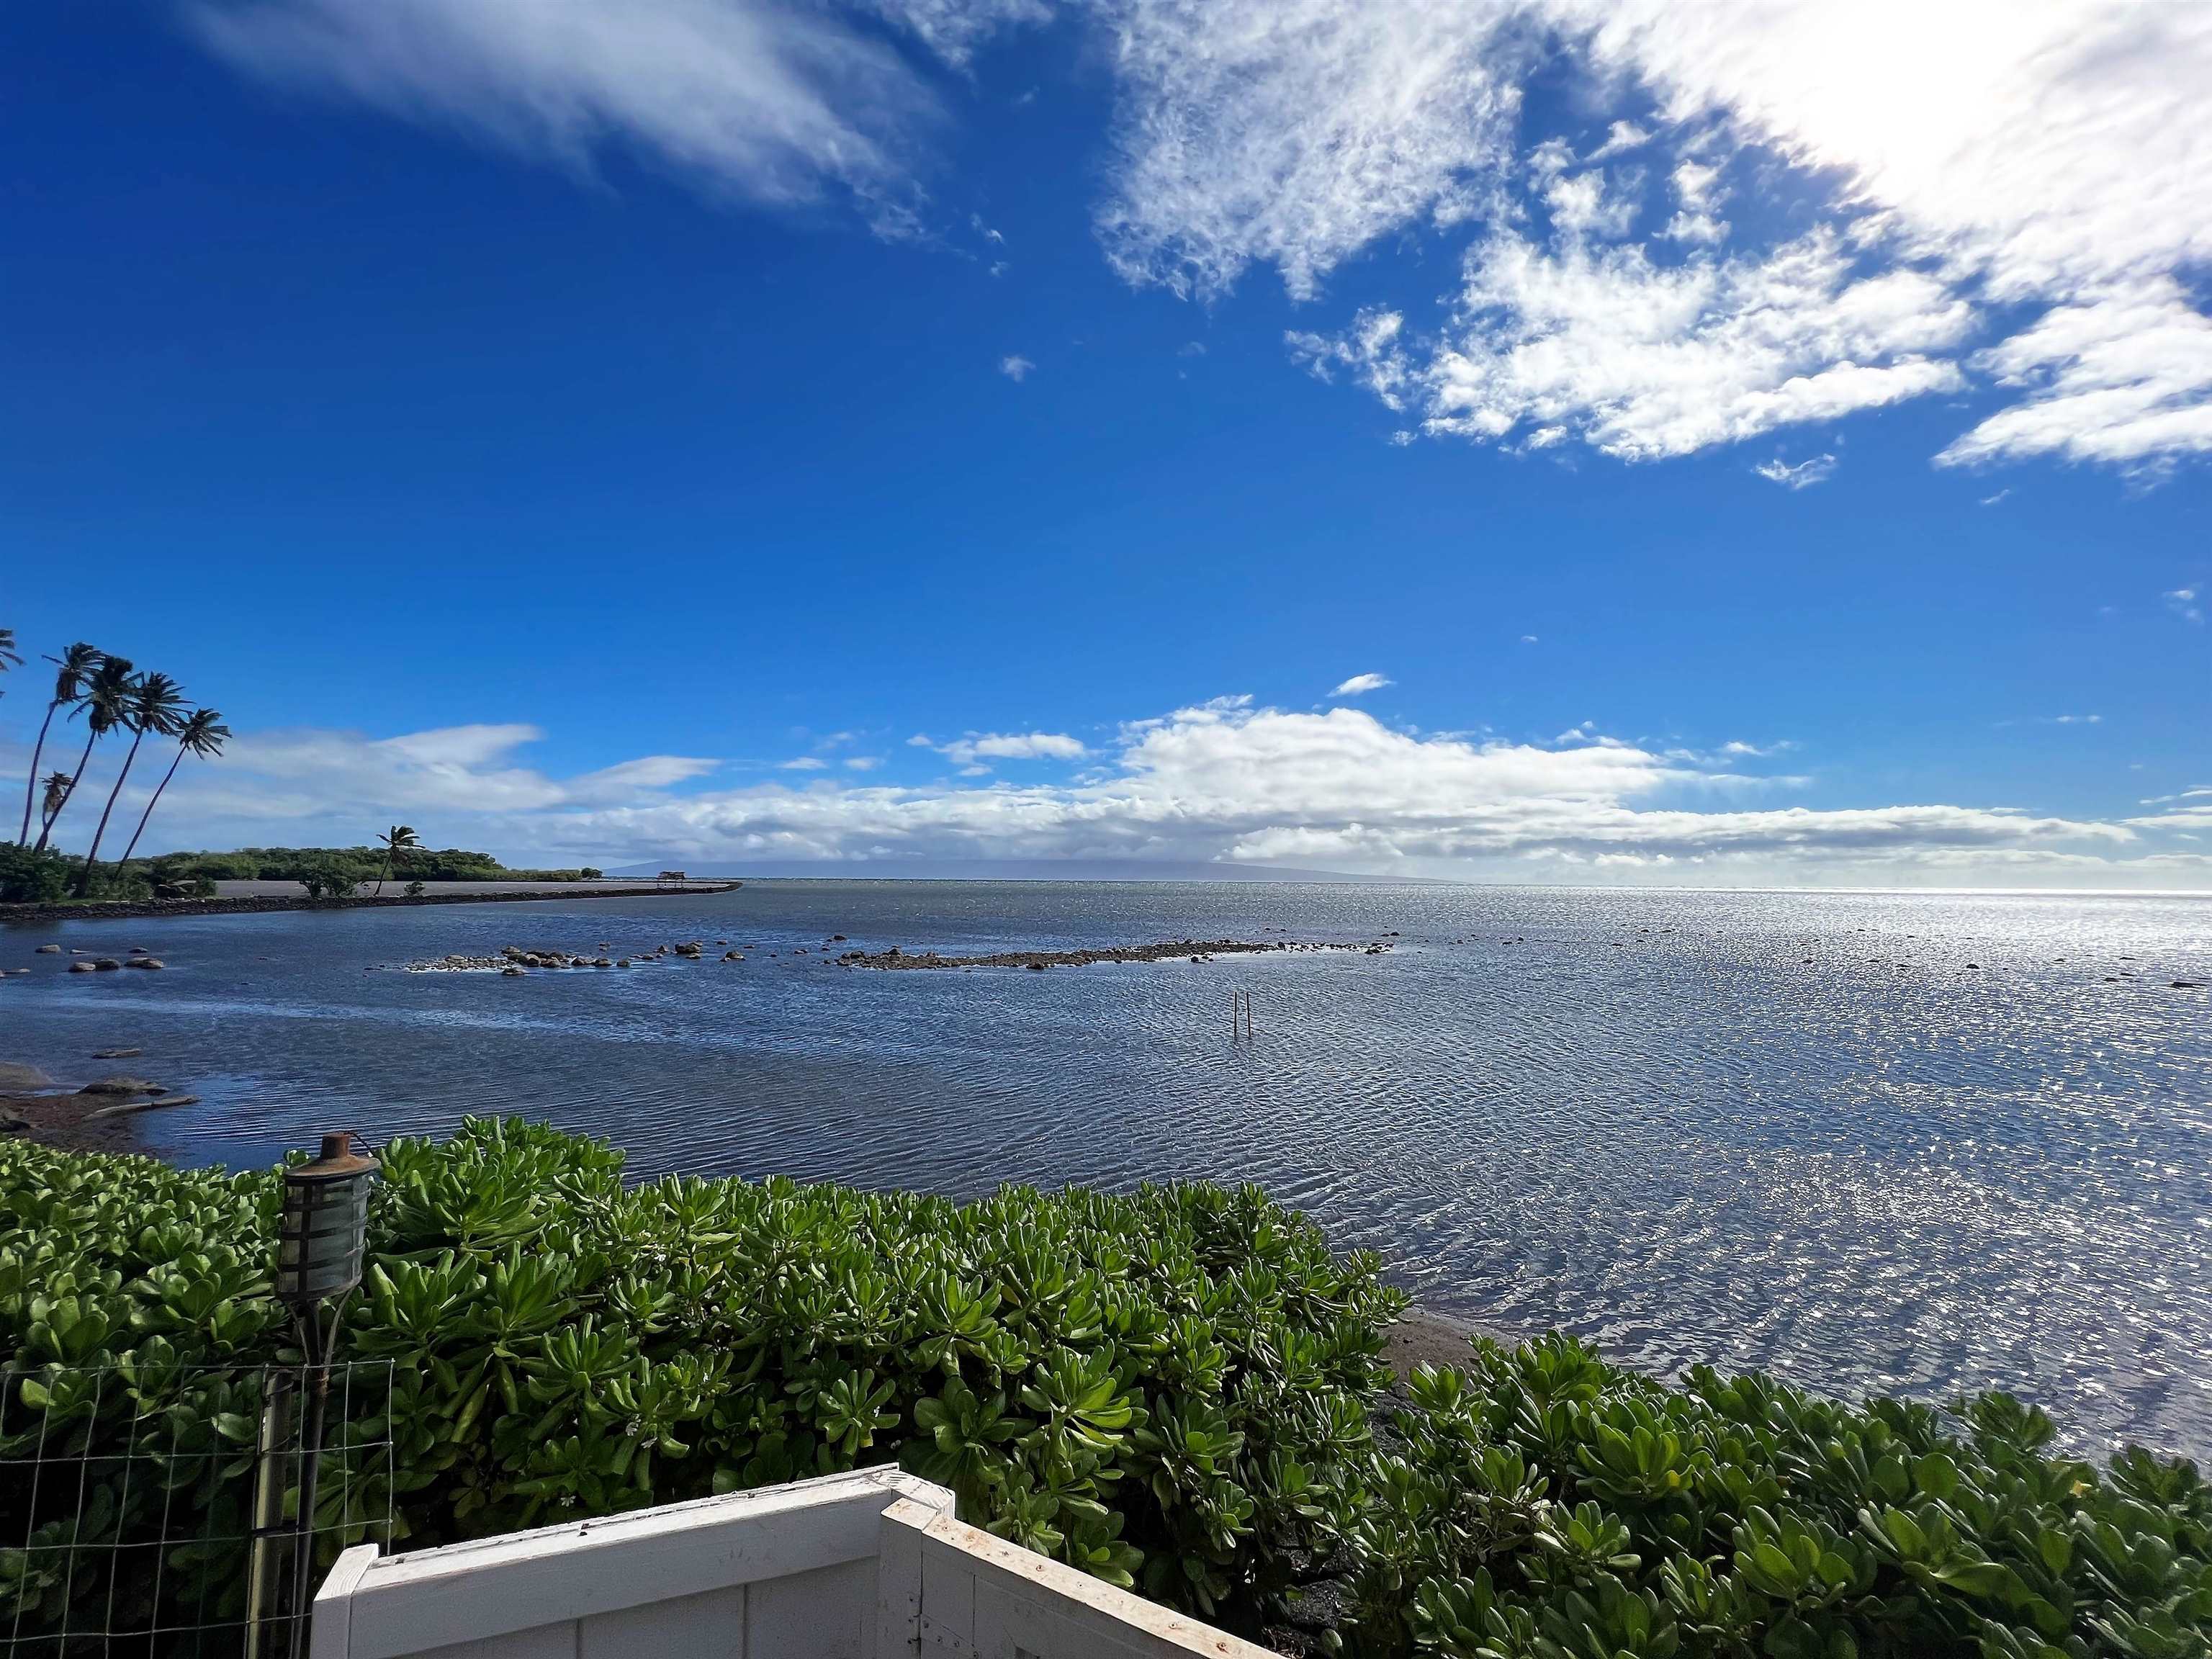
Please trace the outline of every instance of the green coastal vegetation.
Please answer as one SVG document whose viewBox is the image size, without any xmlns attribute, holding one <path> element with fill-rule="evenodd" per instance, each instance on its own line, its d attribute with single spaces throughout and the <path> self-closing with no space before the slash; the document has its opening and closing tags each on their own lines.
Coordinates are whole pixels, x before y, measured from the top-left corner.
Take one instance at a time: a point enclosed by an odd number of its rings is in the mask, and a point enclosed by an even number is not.
<svg viewBox="0 0 2212 1659">
<path fill-rule="evenodd" d="M 422 848 L 412 827 L 396 824 L 370 846 L 340 848 L 252 848 L 227 852 L 173 853 L 133 862 L 137 846 L 183 760 L 216 758 L 232 735 L 217 710 L 190 706 L 179 683 L 167 673 L 138 671 L 131 661 L 81 641 L 42 659 L 54 670 L 25 777 L 20 819 L 11 842 L 0 844 L 0 902 L 29 903 L 207 895 L 214 881 L 236 879 L 300 881 L 311 896 L 343 896 L 364 883 L 453 881 L 565 882 L 596 878 L 598 869 L 511 870 L 487 853 Z M 82 854 L 68 854 L 57 844 L 57 832 L 103 741 L 125 744 L 124 757 Z M 118 857 L 104 866 L 100 860 L 118 803 L 149 738 L 168 748 L 167 764 Z M 14 629 L 0 628 L 0 696 L 6 695 L 6 678 L 26 665 Z M 45 771 L 50 742 L 58 753 L 76 750 L 71 769 Z"/>
<path fill-rule="evenodd" d="M 389 1480 L 382 1455 L 341 1455 L 319 1488 L 329 1550 L 394 1517 L 391 1542 L 411 1547 L 892 1461 L 956 1490 L 963 1515 L 1020 1544 L 1280 1645 L 1382 1659 L 1611 1659 L 1611 1656 L 2203 1656 L 2212 1638 L 2212 1495 L 2192 1465 L 2131 1449 L 2100 1468 L 2063 1453 L 2043 1413 L 1997 1393 L 1936 1407 L 1884 1398 L 1843 1404 L 1760 1376 L 1696 1370 L 1672 1386 L 1607 1364 L 1570 1338 L 1469 1346 L 1463 1362 L 1395 1385 L 1381 1356 L 1406 1304 L 1371 1254 L 1333 1255 L 1316 1226 L 1249 1187 L 1153 1186 L 1123 1194 L 1010 1188 L 975 1201 L 789 1182 L 674 1178 L 629 1185 L 615 1148 L 518 1121 L 474 1121 L 449 1142 L 394 1141 L 373 1202 L 368 1277 L 346 1311 L 344 1357 L 391 1364 L 391 1393 L 356 1382 L 351 1433 L 395 1445 Z M 285 1356 L 289 1327 L 268 1294 L 280 1180 L 0 1143 L 0 1347 L 10 1369 L 0 1459 L 90 1453 L 87 1483 L 0 1484 L 0 1621 L 31 1636 L 100 1607 L 141 1626 L 185 1607 L 235 1618 L 246 1577 L 234 1546 L 172 1550 L 165 1572 L 122 1571 L 165 1512 L 211 1516 L 218 1538 L 242 1530 L 257 1407 L 246 1367 Z M 118 1472 L 137 1435 L 137 1484 Z"/>
<path fill-rule="evenodd" d="M 117 805 L 149 736 L 160 746 L 173 744 L 167 763 L 116 863 L 127 866 L 160 801 L 185 758 L 217 757 L 231 735 L 216 710 L 189 705 L 181 685 L 166 672 L 137 671 L 131 661 L 80 641 L 43 659 L 55 670 L 25 776 L 22 811 L 10 856 L 0 860 L 0 901 L 93 896 L 101 852 Z M 59 821 L 79 792 L 96 746 L 109 738 L 128 744 L 83 855 L 65 858 L 51 846 Z M 58 717 L 65 727 L 80 723 L 85 738 L 70 770 L 43 771 Z M 0 674 L 24 665 L 13 629 L 0 628 Z"/>
<path fill-rule="evenodd" d="M 511 868 L 487 853 L 453 848 L 432 849 L 404 841 L 395 848 L 382 845 L 344 848 L 248 848 L 223 852 L 196 852 L 166 854 L 149 866 L 163 880 L 304 880 L 337 865 L 359 884 L 381 880 L 568 882 L 598 878 L 602 872 L 590 867 L 553 869 Z"/>
<path fill-rule="evenodd" d="M 182 852 L 102 866 L 88 895 L 92 902 L 212 896 L 217 880 L 296 881 L 313 897 L 346 897 L 365 888 L 380 894 L 387 880 L 419 895 L 421 883 L 450 881 L 551 884 L 596 880 L 603 873 L 595 867 L 541 869 L 508 867 L 489 854 L 462 849 L 434 849 L 403 845 L 396 850 L 379 846 L 337 848 L 253 848 L 217 852 Z M 76 896 L 83 860 L 59 852 L 0 844 L 0 902 L 66 902 Z"/>
</svg>

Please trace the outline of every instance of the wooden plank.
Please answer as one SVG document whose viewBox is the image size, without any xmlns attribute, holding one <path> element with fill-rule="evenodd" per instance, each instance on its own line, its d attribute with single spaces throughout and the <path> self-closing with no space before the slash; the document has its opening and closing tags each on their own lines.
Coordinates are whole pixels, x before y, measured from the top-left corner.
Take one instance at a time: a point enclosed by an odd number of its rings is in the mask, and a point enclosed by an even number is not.
<svg viewBox="0 0 2212 1659">
<path fill-rule="evenodd" d="M 494 1637 L 463 1641 L 425 1650 L 421 1659 L 577 1659 L 577 1626 L 574 1621 L 564 1621 L 506 1632 Z"/>
<path fill-rule="evenodd" d="M 926 1500 L 943 1489 L 886 1468 L 383 1559 L 374 1563 L 351 1593 L 346 1659 L 399 1659 L 463 1639 L 471 1640 L 872 1558 L 878 1548 L 881 1512 L 903 1498 Z"/>
<path fill-rule="evenodd" d="M 747 1599 L 754 1587 L 740 1585 L 592 1615 L 580 1622 L 578 1659 L 746 1659 Z"/>
<path fill-rule="evenodd" d="M 349 1659 L 352 1596 L 366 1573 L 380 1557 L 376 1545 L 362 1544 L 343 1551 L 313 1599 L 309 1637 L 309 1659 Z"/>
<path fill-rule="evenodd" d="M 975 1574 L 973 1565 L 963 1552 L 934 1546 L 928 1528 L 939 1516 L 925 1524 L 921 1536 L 922 1591 L 919 1634 L 921 1656 L 956 1656 L 963 1659 L 975 1652 Z"/>
<path fill-rule="evenodd" d="M 951 1494 L 946 1492 L 941 1510 L 906 1498 L 887 1508 L 880 1522 L 878 1559 L 875 1659 L 917 1659 L 920 1651 L 922 1599 L 922 1530 L 936 1513 L 951 1513 Z"/>
<path fill-rule="evenodd" d="M 751 1659 L 872 1659 L 876 1592 L 874 1562 L 857 1561 L 760 1582 L 749 1587 L 745 1634 L 746 1651 Z"/>
<path fill-rule="evenodd" d="M 1097 1646 L 1159 1656 L 1189 1655 L 1208 1659 L 1274 1659 L 1268 1650 L 941 1514 L 923 1528 L 925 1632 L 940 1620 L 939 1585 L 948 1595 L 963 1571 L 971 1576 L 965 1603 L 951 1610 L 951 1618 L 960 1620 L 969 1653 L 978 1653 L 978 1611 L 993 1596 L 1011 1596 L 1018 1606 L 1045 1607 L 1081 1639 L 1077 1653 Z M 1004 1629 L 1014 1615 L 1001 1610 L 992 1614 Z M 981 1659 L 1010 1659 L 1010 1656 L 981 1655 Z M 1064 1659 L 1061 1655 L 1047 1653 L 1044 1659 Z M 886 1513 L 886 1524 L 900 1524 Z"/>
</svg>

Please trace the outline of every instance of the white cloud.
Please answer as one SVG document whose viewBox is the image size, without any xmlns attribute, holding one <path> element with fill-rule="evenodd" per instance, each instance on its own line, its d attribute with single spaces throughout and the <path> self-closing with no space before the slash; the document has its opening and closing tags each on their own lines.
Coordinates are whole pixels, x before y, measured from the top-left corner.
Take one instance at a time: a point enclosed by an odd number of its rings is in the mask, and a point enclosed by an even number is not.
<svg viewBox="0 0 2212 1659">
<path fill-rule="evenodd" d="M 1957 439 L 1937 457 L 1938 465 L 1960 465 L 2052 453 L 2070 460 L 2127 465 L 2169 461 L 2180 455 L 2212 453 L 2212 319 L 2194 307 L 2177 281 L 2163 276 L 2053 307 L 2027 330 L 1976 356 L 1973 366 L 1998 383 L 2027 394 Z"/>
<path fill-rule="evenodd" d="M 962 767 L 966 775 L 978 775 L 990 769 L 981 763 L 994 760 L 1048 760 L 1071 761 L 1082 758 L 1090 751 L 1079 739 L 1066 734 L 1036 732 L 1012 733 L 973 733 L 942 744 L 927 744 Z"/>
<path fill-rule="evenodd" d="M 1515 6 L 1401 7 L 1322 0 L 1290 10 L 1252 0 L 1194 7 L 1123 0 L 1116 6 L 1123 141 L 1103 228 L 1115 264 L 1128 277 L 1215 295 L 1255 261 L 1272 263 L 1301 300 L 1343 260 L 1400 232 L 1482 218 L 1468 291 L 1420 350 L 1313 328 L 1291 337 L 1307 362 L 1347 368 L 1395 408 L 1425 405 L 1428 428 L 1489 440 L 1528 420 L 1524 444 L 1579 437 L 1623 458 L 1649 459 L 1969 384 L 1945 355 L 1968 344 L 1998 305 L 2042 302 L 2050 316 L 1974 358 L 1975 370 L 2014 399 L 1944 452 L 1947 462 L 2051 454 L 2131 468 L 2212 451 L 2212 371 L 2203 368 L 2212 325 L 2175 278 L 2212 260 L 2212 177 L 2196 137 L 2212 120 L 2212 7 L 1987 4 L 1872 9 L 1822 3 L 1686 8 L 1662 0 L 1527 0 Z M 1624 179 L 1575 164 L 1564 140 L 1515 149 L 1520 88 L 1553 40 L 1591 98 L 1656 98 L 1670 128 L 1672 216 L 1644 242 L 1628 240 L 1636 202 Z M 1725 238 L 1723 169 L 1744 145 L 1771 146 L 1793 165 L 1757 173 L 1776 205 L 1811 204 L 1826 221 L 1807 237 L 1718 266 L 1656 261 L 1650 246 L 1710 249 Z M 1917 345 L 1903 313 L 1840 341 L 1832 307 L 1845 295 L 1904 301 L 1936 322 Z M 1657 146 L 1644 123 L 1618 118 L 1589 162 Z M 1756 334 L 1750 372 L 1730 377 L 1692 362 L 1728 352 L 1746 325 Z M 1542 205 L 1560 246 L 1540 253 L 1520 228 L 1528 203 Z M 1617 399 L 1673 406 L 1658 424 L 1613 415 Z M 1791 269 L 1811 246 L 1831 268 L 1808 288 Z"/>
<path fill-rule="evenodd" d="M 1024 356 L 1017 354 L 1003 356 L 999 364 L 999 371 L 1018 385 L 1034 370 L 1035 364 Z"/>
<path fill-rule="evenodd" d="M 846 758 L 842 763 L 844 767 L 852 770 L 863 772 L 876 769 L 881 763 L 881 757 L 868 756 L 853 756 Z"/>
<path fill-rule="evenodd" d="M 1372 240 L 1415 222 L 1454 222 L 1474 212 L 1510 146 L 1519 98 L 1506 48 L 1515 20 L 1508 8 L 1367 3 L 1363 0 L 1284 6 L 1273 0 L 1212 0 L 1201 5 L 1111 0 L 1106 9 L 1120 89 L 1113 181 L 1097 222 L 1111 264 L 1126 277 L 1207 296 L 1224 292 L 1253 261 L 1274 264 L 1292 295 L 1310 298 L 1334 264 Z"/>
<path fill-rule="evenodd" d="M 231 64 L 264 79 L 355 99 L 397 116 L 459 130 L 516 151 L 586 170 L 601 149 L 623 144 L 676 168 L 712 190 L 769 204 L 806 201 L 832 185 L 849 191 L 889 230 L 911 210 L 901 204 L 915 140 L 939 118 L 937 98 L 892 47 L 840 20 L 832 10 L 766 0 L 194 0 L 184 14 L 198 38 Z M 950 46 L 954 32 L 924 26 L 931 5 L 892 6 L 926 38 Z"/>
<path fill-rule="evenodd" d="M 1590 248 L 1571 240 L 1547 252 L 1511 231 L 1492 234 L 1472 252 L 1456 313 L 1435 342 L 1409 347 L 1395 315 L 1368 315 L 1335 340 L 1294 334 L 1290 343 L 1320 374 L 1346 368 L 1395 408 L 1418 402 L 1425 431 L 1497 442 L 1522 433 L 1540 446 L 1569 433 L 1607 453 L 1638 461 L 1675 455 L 1963 385 L 1955 364 L 1926 354 L 1957 344 L 1972 323 L 1972 311 L 1925 274 L 1903 270 L 1859 278 L 1837 235 L 1822 228 L 1758 259 L 1693 255 L 1679 265 L 1657 264 L 1640 246 Z"/>
<path fill-rule="evenodd" d="M 1390 686 L 1394 682 L 1379 672 L 1364 672 L 1348 678 L 1335 686 L 1329 696 L 1339 698 L 1354 696 Z"/>
<path fill-rule="evenodd" d="M 1793 490 L 1802 489 L 1825 481 L 1833 474 L 1839 463 L 1832 453 L 1821 453 L 1794 465 L 1786 465 L 1778 457 L 1754 467 L 1753 471 L 1759 477 Z"/>
<path fill-rule="evenodd" d="M 1999 504 L 2011 495 L 2009 487 L 1997 490 L 1990 495 L 1980 498 L 1979 504 L 1984 507 L 1993 507 Z"/>
<path fill-rule="evenodd" d="M 216 845 L 360 839 L 368 826 L 405 817 L 441 844 L 477 844 L 540 861 L 610 865 L 676 854 L 718 862 L 828 860 L 894 871 L 908 859 L 1048 858 L 1272 862 L 1407 873 L 1581 879 L 1599 868 L 1690 882 L 2039 881 L 2179 886 L 2212 881 L 2212 860 L 2160 843 L 2212 828 L 2212 805 L 2189 804 L 2124 822 L 2070 819 L 2006 808 L 1934 804 L 1691 809 L 1683 799 L 1736 797 L 1754 781 L 1731 768 L 1747 744 L 1711 759 L 1608 738 L 1582 723 L 1554 745 L 1413 734 L 1349 707 L 1295 714 L 1228 698 L 1124 725 L 1095 771 L 1053 785 L 948 781 L 918 787 L 821 779 L 673 794 L 644 781 L 696 777 L 713 762 L 655 756 L 563 779 L 516 764 L 514 752 L 538 735 L 526 726 L 465 726 L 377 740 L 343 732 L 244 733 L 222 760 L 180 773 L 156 820 L 159 845 Z M 1060 733 L 1012 733 L 967 738 L 997 758 L 1088 753 Z"/>
<path fill-rule="evenodd" d="M 828 763 L 820 757 L 814 756 L 803 756 L 781 763 L 782 770 L 819 770 L 826 769 Z"/>
<path fill-rule="evenodd" d="M 1003 27 L 1048 21 L 1052 13 L 1045 0 L 863 0 L 867 7 L 911 32 L 948 63 L 965 67 L 976 45 Z M 994 240 L 998 240 L 995 231 L 988 234 Z"/>
<path fill-rule="evenodd" d="M 2212 258 L 2212 185 L 2199 143 L 2212 84 L 2212 10 L 2200 6 L 2056 5 L 1989 0 L 1849 7 L 1808 0 L 1747 9 L 1678 6 L 1665 0 L 1560 0 L 1546 9 L 1583 39 L 1599 67 L 1643 80 L 1659 90 L 1670 119 L 1725 117 L 1743 134 L 1772 142 L 1807 167 L 1841 169 L 1855 200 L 1893 213 L 1915 247 L 1963 271 L 1987 273 L 2000 296 L 2020 301 Z"/>
<path fill-rule="evenodd" d="M 1533 645 L 1538 642 L 1538 636 L 1531 633 L 1520 636 L 1520 642 L 1525 645 Z"/>
<path fill-rule="evenodd" d="M 1627 120 L 1615 120 L 1611 125 L 1606 140 L 1586 158 L 1591 161 L 1601 161 L 1642 147 L 1650 142 L 1651 135 L 1634 123 Z"/>
<path fill-rule="evenodd" d="M 1719 185 L 1720 169 L 1686 158 L 1678 163 L 1672 173 L 1672 183 L 1679 206 L 1674 216 L 1659 234 L 1665 240 L 1702 244 L 1717 244 L 1726 238 L 1729 227 L 1717 216 L 1717 210 L 1729 193 Z"/>
<path fill-rule="evenodd" d="M 2204 620 L 2199 589 L 2194 586 L 2181 586 L 2170 591 L 2162 596 L 2166 608 L 2173 614 L 2191 623 L 2201 624 Z"/>
</svg>

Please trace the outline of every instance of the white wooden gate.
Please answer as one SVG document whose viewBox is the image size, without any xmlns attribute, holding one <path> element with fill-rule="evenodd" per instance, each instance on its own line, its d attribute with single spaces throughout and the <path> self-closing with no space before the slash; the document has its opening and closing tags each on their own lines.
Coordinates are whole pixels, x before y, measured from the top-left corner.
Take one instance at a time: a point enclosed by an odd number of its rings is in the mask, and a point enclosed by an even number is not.
<svg viewBox="0 0 2212 1659">
<path fill-rule="evenodd" d="M 391 1557 L 364 1545 L 342 1556 L 315 1599 L 311 1659 L 1272 1659 L 1266 1650 L 956 1521 L 950 1492 L 893 1469 L 875 1469 Z"/>
</svg>

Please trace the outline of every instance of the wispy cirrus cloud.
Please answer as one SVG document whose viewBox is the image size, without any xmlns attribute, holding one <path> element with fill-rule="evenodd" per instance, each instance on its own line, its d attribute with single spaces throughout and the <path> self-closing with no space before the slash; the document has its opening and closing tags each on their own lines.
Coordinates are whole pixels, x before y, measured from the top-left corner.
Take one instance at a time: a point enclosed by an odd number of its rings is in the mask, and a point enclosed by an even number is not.
<svg viewBox="0 0 2212 1659">
<path fill-rule="evenodd" d="M 1832 476 L 1839 464 L 1834 454 L 1825 453 L 1794 465 L 1785 463 L 1778 457 L 1753 467 L 1753 471 L 1758 476 L 1794 491 L 1816 485 Z"/>
<path fill-rule="evenodd" d="M 762 0 L 190 0 L 183 16 L 206 47 L 241 70 L 271 82 L 350 99 L 402 118 L 457 130 L 514 152 L 588 173 L 602 151 L 620 147 L 676 169 L 714 192 L 783 206 L 842 190 L 890 230 L 909 213 L 916 149 L 944 113 L 932 87 L 889 41 L 833 9 Z M 997 21 L 1042 13 L 1037 5 L 884 2 L 878 9 L 934 46 L 957 56 Z"/>
</svg>

